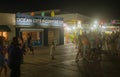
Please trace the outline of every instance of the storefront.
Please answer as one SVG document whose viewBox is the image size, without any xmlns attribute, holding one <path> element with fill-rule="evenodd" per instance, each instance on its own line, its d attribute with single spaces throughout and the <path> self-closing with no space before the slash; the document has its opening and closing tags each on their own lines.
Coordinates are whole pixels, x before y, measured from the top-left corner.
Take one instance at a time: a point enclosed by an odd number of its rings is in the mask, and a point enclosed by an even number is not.
<svg viewBox="0 0 120 77">
<path fill-rule="evenodd" d="M 85 31 L 86 32 L 88 32 L 88 28 L 90 23 L 92 19 L 89 17 L 82 15 L 78 13 L 67 13 L 63 14 L 55 15 L 63 18 L 64 18 L 64 44 L 68 44 L 76 40 L 79 34 L 81 34 Z"/>
<path fill-rule="evenodd" d="M 24 41 L 27 41 L 27 37 L 29 33 L 32 37 L 32 42 L 33 46 L 48 46 L 48 45 L 52 43 L 50 42 L 56 41 L 56 42 L 58 45 L 63 44 L 64 44 L 64 35 L 63 22 L 63 18 L 55 17 L 48 17 L 36 16 L 32 16 L 24 14 L 16 14 L 16 36 L 22 37 Z"/>
<path fill-rule="evenodd" d="M 0 25 L 0 36 L 4 37 L 7 41 L 8 39 L 8 32 L 12 31 L 11 30 L 8 25 Z"/>
<path fill-rule="evenodd" d="M 7 45 L 11 43 L 12 39 L 15 35 L 15 25 L 14 27 L 15 23 L 15 14 L 4 13 L 0 13 L 0 37 L 4 38 L 5 41 L 4 44 Z"/>
</svg>

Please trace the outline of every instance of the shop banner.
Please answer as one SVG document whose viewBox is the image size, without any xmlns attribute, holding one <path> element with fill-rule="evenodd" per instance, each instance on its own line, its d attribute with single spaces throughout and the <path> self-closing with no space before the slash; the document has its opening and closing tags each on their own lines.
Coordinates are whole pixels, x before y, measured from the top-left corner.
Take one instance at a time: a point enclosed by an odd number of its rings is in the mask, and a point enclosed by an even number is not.
<svg viewBox="0 0 120 77">
<path fill-rule="evenodd" d="M 63 18 L 58 17 L 54 17 L 42 16 L 33 16 L 25 14 L 16 14 L 16 25 L 19 26 L 27 26 L 25 27 L 34 26 L 63 26 Z"/>
</svg>

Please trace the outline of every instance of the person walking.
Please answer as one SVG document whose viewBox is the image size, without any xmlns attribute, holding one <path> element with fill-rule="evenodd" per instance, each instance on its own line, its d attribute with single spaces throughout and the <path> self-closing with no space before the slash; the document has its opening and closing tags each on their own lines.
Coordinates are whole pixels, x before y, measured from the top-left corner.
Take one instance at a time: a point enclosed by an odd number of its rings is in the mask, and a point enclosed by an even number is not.
<svg viewBox="0 0 120 77">
<path fill-rule="evenodd" d="M 18 37 L 13 37 L 13 40 L 10 47 L 8 51 L 9 51 L 8 58 L 8 64 L 11 71 L 10 73 L 10 77 L 20 77 L 21 73 L 20 67 L 21 67 L 22 54 L 22 50 L 21 50 L 19 42 Z"/>
<path fill-rule="evenodd" d="M 4 76 L 7 77 L 7 68 L 8 70 L 7 65 L 7 49 L 5 45 L 4 44 L 5 40 L 4 37 L 0 36 L 0 77 L 1 77 L 1 74 L 4 69 Z"/>
<path fill-rule="evenodd" d="M 78 39 L 78 50 L 76 56 L 76 62 L 77 62 L 81 59 L 79 58 L 80 56 L 82 60 L 83 54 L 82 49 L 82 45 L 81 36 L 79 34 Z"/>
<path fill-rule="evenodd" d="M 31 54 L 34 55 L 34 50 L 32 44 L 32 38 L 31 34 L 28 34 L 27 43 L 27 45 Z"/>
<path fill-rule="evenodd" d="M 52 60 L 54 60 L 54 57 L 55 45 L 53 41 L 50 47 L 50 55 Z"/>
<path fill-rule="evenodd" d="M 85 59 L 87 56 L 87 54 L 89 51 L 90 44 L 88 39 L 87 36 L 88 35 L 84 35 L 83 34 L 82 39 L 83 51 L 82 49 L 83 53 L 83 58 Z"/>
<path fill-rule="evenodd" d="M 20 47 L 22 51 L 22 59 L 21 63 L 23 64 L 24 60 L 24 56 L 26 51 L 25 48 L 25 44 L 23 38 L 19 38 L 19 41 Z"/>
<path fill-rule="evenodd" d="M 119 57 L 120 55 L 120 35 L 119 33 L 117 40 L 117 53 Z"/>
</svg>

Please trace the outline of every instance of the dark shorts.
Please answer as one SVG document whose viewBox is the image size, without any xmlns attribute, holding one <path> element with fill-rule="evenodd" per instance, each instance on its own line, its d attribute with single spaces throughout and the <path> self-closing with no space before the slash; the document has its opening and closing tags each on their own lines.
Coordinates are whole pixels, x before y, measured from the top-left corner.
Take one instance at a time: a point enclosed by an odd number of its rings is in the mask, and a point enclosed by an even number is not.
<svg viewBox="0 0 120 77">
<path fill-rule="evenodd" d="M 90 51 L 96 53 L 97 54 L 101 54 L 101 51 L 99 49 L 95 48 L 91 48 Z"/>
<path fill-rule="evenodd" d="M 92 48 L 90 49 L 92 52 L 96 52 L 98 50 L 96 48 Z"/>
<path fill-rule="evenodd" d="M 4 62 L 0 62 L 0 67 L 2 67 L 2 69 L 5 65 L 6 64 L 5 61 Z"/>
</svg>

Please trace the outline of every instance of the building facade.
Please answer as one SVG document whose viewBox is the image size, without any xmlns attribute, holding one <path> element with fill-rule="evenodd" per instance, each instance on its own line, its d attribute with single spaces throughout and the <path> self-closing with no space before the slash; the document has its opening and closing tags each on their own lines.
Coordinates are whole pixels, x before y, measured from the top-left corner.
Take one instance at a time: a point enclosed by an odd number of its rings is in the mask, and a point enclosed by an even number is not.
<svg viewBox="0 0 120 77">
<path fill-rule="evenodd" d="M 4 37 L 6 40 L 6 41 L 10 42 L 15 35 L 15 14 L 4 13 L 0 13 L 0 36 Z"/>
<path fill-rule="evenodd" d="M 64 43 L 66 44 L 70 43 L 76 39 L 78 35 L 82 34 L 84 31 L 89 32 L 90 28 L 89 30 L 90 22 L 93 20 L 89 17 L 85 16 L 78 13 L 67 13 L 65 14 L 60 14 L 55 16 L 58 17 L 62 17 L 64 20 Z"/>
<path fill-rule="evenodd" d="M 72 31 L 74 31 L 73 27 L 74 28 L 76 28 L 76 30 L 81 27 L 78 26 L 85 26 L 83 25 L 87 23 L 90 21 L 90 18 L 86 16 L 82 15 L 81 15 L 78 13 L 68 13 L 66 14 L 62 13 L 64 14 L 60 13 L 62 14 L 57 14 L 53 17 L 48 14 L 46 15 L 48 16 L 41 16 L 41 12 L 37 11 L 39 12 L 34 12 L 34 15 L 31 15 L 31 13 L 27 13 L 21 14 L 20 13 L 14 14 L 4 13 L 0 13 L 0 35 L 5 37 L 7 40 L 11 41 L 12 37 L 16 36 L 21 37 L 25 40 L 23 41 L 27 41 L 28 35 L 29 34 L 31 34 L 32 38 L 33 45 L 36 46 L 47 46 L 51 44 L 51 42 L 55 41 L 58 45 L 65 44 L 67 43 L 69 38 L 68 39 L 68 35 L 70 35 Z M 63 24 L 67 24 L 68 27 L 71 28 L 71 31 L 68 32 L 66 29 L 65 25 Z M 46 11 L 49 13 L 52 11 Z M 79 21 L 81 22 L 79 25 L 78 22 Z M 78 31 L 78 35 L 80 32 L 81 31 Z M 58 11 L 56 12 L 61 12 L 59 11 Z M 80 24 L 82 23 L 82 25 Z M 70 41 L 71 43 L 71 40 Z"/>
<path fill-rule="evenodd" d="M 27 37 L 28 39 L 27 35 L 30 34 L 32 37 L 32 42 L 34 46 L 46 46 L 50 45 L 53 41 L 57 43 L 56 44 L 60 45 L 63 44 L 64 44 L 64 35 L 63 22 L 63 18 L 58 17 L 42 16 L 36 15 L 38 16 L 33 16 L 26 14 L 16 14 L 16 36 L 22 37 L 24 41 L 27 41 Z"/>
</svg>

